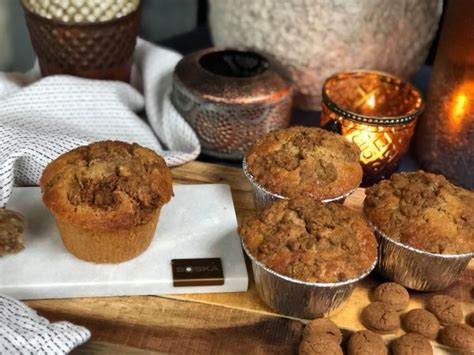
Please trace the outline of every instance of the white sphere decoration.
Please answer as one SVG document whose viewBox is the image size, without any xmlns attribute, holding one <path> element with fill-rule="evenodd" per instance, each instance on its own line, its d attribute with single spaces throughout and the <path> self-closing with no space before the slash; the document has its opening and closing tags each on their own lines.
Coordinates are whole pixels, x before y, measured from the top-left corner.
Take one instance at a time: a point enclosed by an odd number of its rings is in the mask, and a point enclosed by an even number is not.
<svg viewBox="0 0 474 355">
<path fill-rule="evenodd" d="M 210 4 L 209 20 L 214 43 L 218 47 L 252 50 L 261 53 L 281 67 L 293 83 L 296 90 L 295 102 L 299 107 L 307 109 L 320 109 L 321 89 L 325 79 L 336 72 L 354 69 L 370 69 L 381 70 L 408 79 L 420 68 L 424 61 L 437 28 L 442 9 L 442 0 L 287 0 L 283 1 L 261 0 L 209 0 Z"/>
</svg>

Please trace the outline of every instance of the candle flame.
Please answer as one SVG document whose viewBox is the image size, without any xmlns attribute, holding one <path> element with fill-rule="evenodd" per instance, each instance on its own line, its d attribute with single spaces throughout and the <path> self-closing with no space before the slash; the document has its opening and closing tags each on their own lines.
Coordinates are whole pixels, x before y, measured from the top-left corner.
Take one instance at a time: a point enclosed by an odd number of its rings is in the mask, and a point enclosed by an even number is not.
<svg viewBox="0 0 474 355">
<path fill-rule="evenodd" d="M 467 112 L 469 107 L 469 100 L 467 96 L 464 92 L 460 92 L 454 96 L 453 105 L 451 111 L 451 124 L 452 128 L 456 130 L 456 131 L 460 129 L 463 119 Z"/>
<path fill-rule="evenodd" d="M 367 99 L 366 103 L 372 110 L 375 106 L 375 96 L 374 94 L 370 94 L 372 95 Z"/>
<path fill-rule="evenodd" d="M 458 87 L 457 90 L 453 91 L 447 103 L 447 111 L 449 119 L 448 122 L 448 129 L 453 133 L 457 133 L 462 129 L 464 122 L 469 116 L 473 114 L 474 109 L 473 105 L 474 101 L 474 81 L 466 81 Z"/>
</svg>

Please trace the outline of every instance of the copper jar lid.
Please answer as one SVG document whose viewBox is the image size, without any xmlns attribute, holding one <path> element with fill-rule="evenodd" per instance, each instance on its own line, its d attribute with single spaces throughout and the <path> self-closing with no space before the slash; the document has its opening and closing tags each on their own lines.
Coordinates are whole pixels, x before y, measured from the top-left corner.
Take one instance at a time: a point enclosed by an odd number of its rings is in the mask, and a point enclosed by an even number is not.
<svg viewBox="0 0 474 355">
<path fill-rule="evenodd" d="M 260 136 L 270 131 L 288 126 L 291 112 L 291 85 L 276 72 L 265 58 L 256 53 L 208 48 L 193 53 L 183 58 L 176 66 L 173 79 L 172 101 L 179 113 L 183 116 L 196 132 L 200 140 L 203 153 L 222 158 L 241 159 L 252 143 Z"/>
</svg>

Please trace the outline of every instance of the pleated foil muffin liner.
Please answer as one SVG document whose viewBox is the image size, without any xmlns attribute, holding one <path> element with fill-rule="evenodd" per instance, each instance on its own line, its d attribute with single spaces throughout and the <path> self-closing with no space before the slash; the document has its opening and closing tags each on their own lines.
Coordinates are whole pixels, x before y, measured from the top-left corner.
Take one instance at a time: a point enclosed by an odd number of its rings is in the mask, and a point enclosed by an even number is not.
<svg viewBox="0 0 474 355">
<path fill-rule="evenodd" d="M 474 253 L 458 254 L 436 254 L 417 249 L 390 238 L 374 226 L 373 227 L 379 244 L 378 259 L 378 272 L 386 278 L 394 281 L 410 289 L 421 291 L 435 291 L 445 289 L 457 280 L 468 265 Z"/>
<path fill-rule="evenodd" d="M 288 200 L 289 198 L 269 191 L 262 186 L 256 182 L 252 174 L 248 171 L 248 167 L 245 159 L 243 159 L 242 164 L 243 171 L 246 178 L 250 181 L 252 188 L 252 192 L 256 209 L 259 211 L 263 209 L 267 206 L 272 202 L 276 200 Z M 334 202 L 338 203 L 343 204 L 346 198 L 352 194 L 357 188 L 355 188 L 340 196 L 333 198 L 319 200 L 323 203 Z"/>
<path fill-rule="evenodd" d="M 252 267 L 257 291 L 260 297 L 271 309 L 280 314 L 292 317 L 306 319 L 311 319 L 325 317 L 337 311 L 344 305 L 351 295 L 356 284 L 370 274 L 376 266 L 377 258 L 368 271 L 356 278 L 334 283 L 307 282 L 291 278 L 280 274 L 272 270 L 257 260 L 248 250 L 242 240 L 242 245 L 245 252 L 252 262 Z"/>
</svg>

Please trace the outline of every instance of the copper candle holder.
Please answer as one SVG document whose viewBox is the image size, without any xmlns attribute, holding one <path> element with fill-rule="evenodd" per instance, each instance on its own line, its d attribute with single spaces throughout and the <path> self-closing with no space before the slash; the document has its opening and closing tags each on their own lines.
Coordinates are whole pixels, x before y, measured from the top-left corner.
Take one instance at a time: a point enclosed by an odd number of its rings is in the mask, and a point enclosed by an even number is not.
<svg viewBox="0 0 474 355">
<path fill-rule="evenodd" d="M 351 141 L 357 144 L 361 151 L 360 159 L 364 170 L 363 186 L 368 186 L 390 176 L 396 169 L 400 160 L 407 151 L 413 136 L 417 119 L 424 109 L 422 94 L 412 85 L 396 77 L 386 73 L 375 71 L 364 71 L 360 70 L 335 74 L 325 81 L 322 93 L 322 106 L 321 127 L 338 132 Z"/>
<path fill-rule="evenodd" d="M 33 47 L 37 55 L 41 71 L 43 76 L 59 74 L 64 74 L 96 79 L 129 81 L 139 24 L 140 0 L 107 1 L 99 4 L 95 1 L 88 0 L 80 1 L 67 0 L 46 2 L 38 0 L 22 0 L 25 17 Z"/>
<path fill-rule="evenodd" d="M 193 53 L 183 58 L 177 65 L 174 72 L 171 99 L 178 112 L 185 118 L 198 135 L 202 148 L 202 152 L 208 155 L 220 158 L 240 160 L 257 138 L 269 132 L 289 126 L 292 102 L 292 91 L 289 83 L 276 72 L 265 58 L 257 53 L 232 50 L 221 50 L 214 48 L 208 48 Z"/>
</svg>

